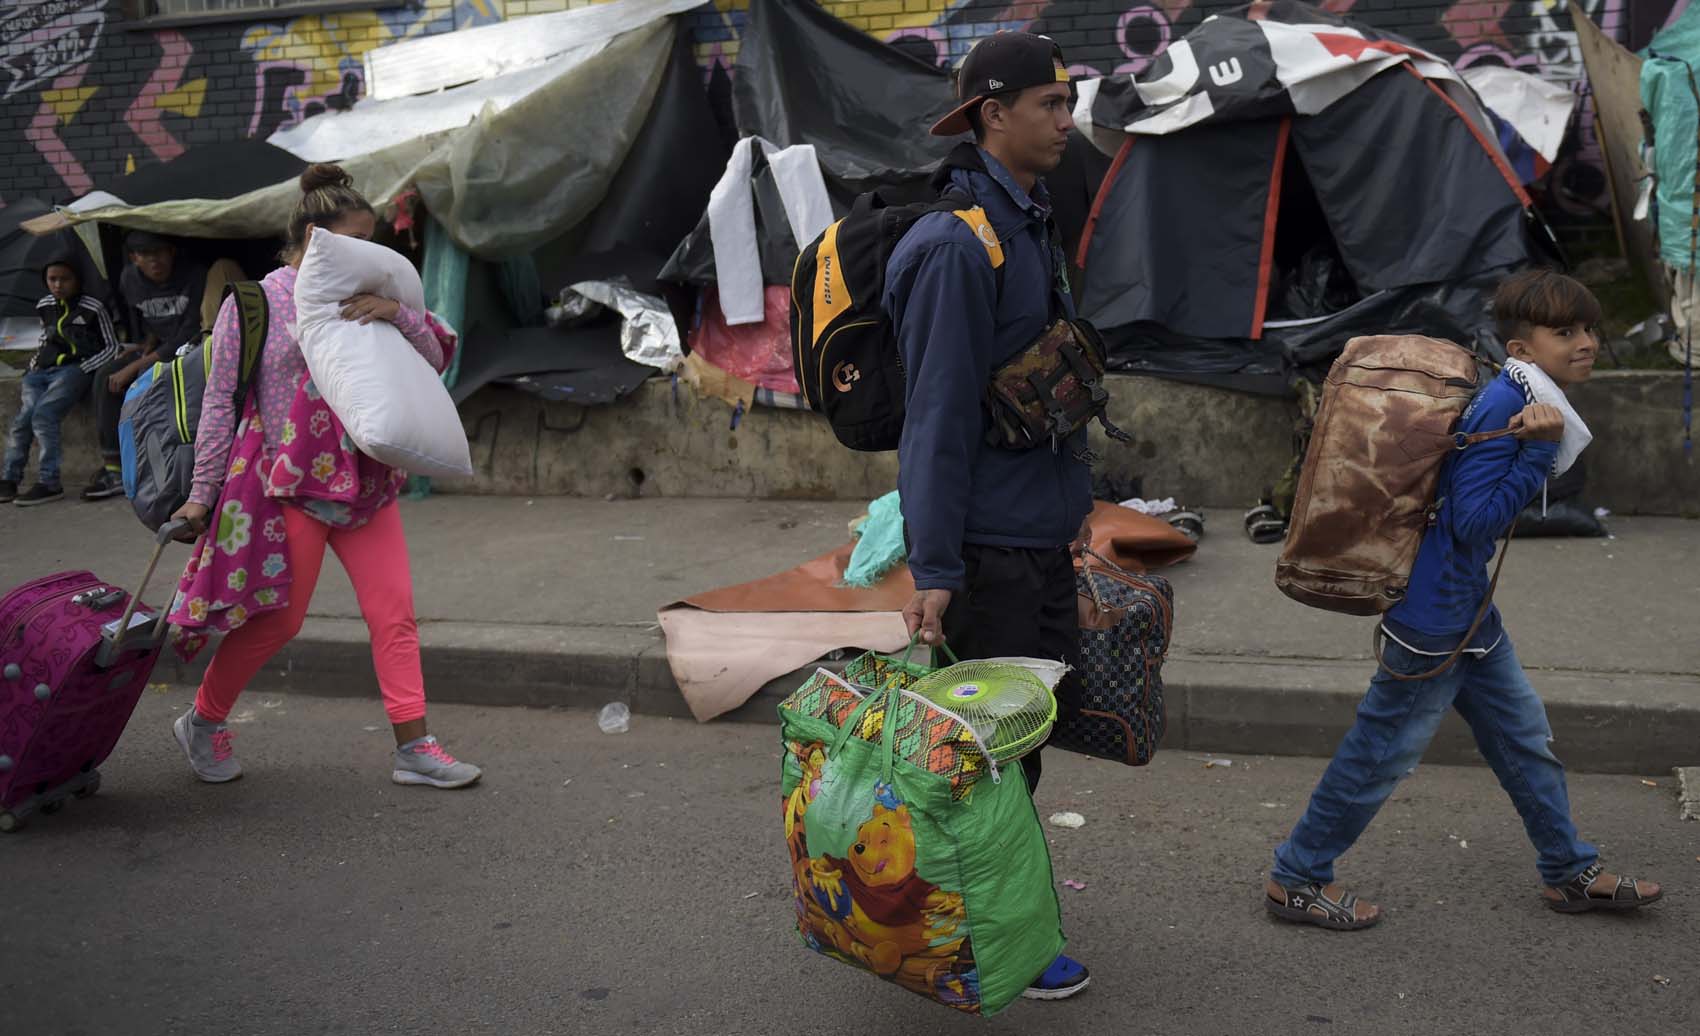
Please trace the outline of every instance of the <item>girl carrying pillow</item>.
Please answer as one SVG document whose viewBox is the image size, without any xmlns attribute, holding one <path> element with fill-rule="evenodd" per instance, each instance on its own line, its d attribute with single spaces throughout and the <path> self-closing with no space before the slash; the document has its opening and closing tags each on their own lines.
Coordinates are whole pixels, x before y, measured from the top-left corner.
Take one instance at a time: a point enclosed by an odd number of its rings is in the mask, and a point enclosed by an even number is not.
<svg viewBox="0 0 1700 1036">
<path fill-rule="evenodd" d="M 391 778 L 397 783 L 456 789 L 480 779 L 480 768 L 454 759 L 426 730 L 426 707 L 407 547 L 396 499 L 406 474 L 360 453 L 312 384 L 294 331 L 296 275 L 314 229 L 370 240 L 377 224 L 374 210 L 339 166 L 317 163 L 301 174 L 302 197 L 289 220 L 283 265 L 260 281 L 268 307 L 268 329 L 243 414 L 234 413 L 242 344 L 238 300 L 226 298 L 214 327 L 212 364 L 196 439 L 196 462 L 190 499 L 173 517 L 189 522 L 183 538 L 200 537 L 213 517 L 217 525 L 196 550 L 179 584 L 169 620 L 192 633 L 228 632 L 202 679 L 194 707 L 176 720 L 173 732 L 200 780 L 220 784 L 241 776 L 225 720 L 246 683 L 301 629 L 328 545 L 349 575 L 369 630 L 377 678 L 396 741 Z M 439 372 L 448 366 L 456 340 L 434 318 L 382 297 L 361 294 L 344 302 L 344 319 L 389 321 Z"/>
</svg>

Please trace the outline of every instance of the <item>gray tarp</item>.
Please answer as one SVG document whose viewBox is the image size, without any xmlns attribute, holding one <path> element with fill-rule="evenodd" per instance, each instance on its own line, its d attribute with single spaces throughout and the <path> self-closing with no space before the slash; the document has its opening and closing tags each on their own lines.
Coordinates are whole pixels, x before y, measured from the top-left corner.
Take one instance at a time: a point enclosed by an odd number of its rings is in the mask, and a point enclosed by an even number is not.
<svg viewBox="0 0 1700 1036">
<path fill-rule="evenodd" d="M 500 111 L 487 107 L 467 126 L 399 143 L 343 162 L 359 190 L 378 205 L 417 185 L 424 203 L 463 247 L 482 258 L 499 258 L 524 253 L 561 235 L 593 212 L 600 203 L 643 124 L 666 68 L 675 30 L 672 18 L 662 18 L 617 37 L 601 52 L 540 85 L 533 92 Z M 108 206 L 32 220 L 32 231 L 70 223 L 97 222 L 194 238 L 247 238 L 279 235 L 300 192 L 292 179 L 227 200 L 184 199 L 137 207 Z"/>
</svg>

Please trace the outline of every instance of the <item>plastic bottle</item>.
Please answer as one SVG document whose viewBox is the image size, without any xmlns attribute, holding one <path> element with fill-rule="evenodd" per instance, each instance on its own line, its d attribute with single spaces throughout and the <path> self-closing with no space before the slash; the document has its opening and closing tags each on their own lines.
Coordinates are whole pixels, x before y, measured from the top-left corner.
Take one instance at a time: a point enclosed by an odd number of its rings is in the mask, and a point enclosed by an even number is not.
<svg viewBox="0 0 1700 1036">
<path fill-rule="evenodd" d="M 598 715 L 598 726 L 604 734 L 618 734 L 628 732 L 630 725 L 630 709 L 624 702 L 613 702 L 604 706 Z"/>
</svg>

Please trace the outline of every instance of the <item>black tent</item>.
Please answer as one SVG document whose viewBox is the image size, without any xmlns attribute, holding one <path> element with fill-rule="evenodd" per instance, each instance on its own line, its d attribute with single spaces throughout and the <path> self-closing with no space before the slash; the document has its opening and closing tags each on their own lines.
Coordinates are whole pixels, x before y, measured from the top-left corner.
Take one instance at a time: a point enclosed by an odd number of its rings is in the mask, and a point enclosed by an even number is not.
<svg viewBox="0 0 1700 1036">
<path fill-rule="evenodd" d="M 141 167 L 135 171 L 97 184 L 98 189 L 112 194 L 132 207 L 180 199 L 228 199 L 296 177 L 307 166 L 303 159 L 257 138 L 198 145 L 169 162 Z"/>
<path fill-rule="evenodd" d="M 739 47 L 733 89 L 733 108 L 738 134 L 760 136 L 781 147 L 813 144 L 837 216 L 845 216 L 858 193 L 876 191 L 890 204 L 932 199 L 931 174 L 958 140 L 931 136 L 930 127 L 955 106 L 951 74 L 844 22 L 812 0 L 751 0 Z M 1045 177 L 1064 245 L 1073 255 L 1097 186 L 1110 160 L 1076 133 L 1060 167 Z M 783 209 L 764 163 L 758 156 L 752 179 L 757 205 L 763 269 L 768 283 L 787 284 L 798 248 L 782 215 Z M 715 281 L 706 215 L 688 240 L 683 241 L 663 277 L 703 285 Z"/>
<path fill-rule="evenodd" d="M 1486 310 L 1493 283 L 1506 271 L 1534 259 L 1529 199 L 1501 154 L 1480 104 L 1447 64 L 1412 45 L 1301 3 L 1278 0 L 1205 21 L 1137 79 L 1100 80 L 1087 88 L 1095 141 L 1120 147 L 1096 200 L 1082 252 L 1087 269 L 1082 311 L 1103 329 L 1118 367 L 1257 391 L 1284 392 L 1291 373 L 1324 367 L 1353 334 L 1427 332 L 1498 355 Z"/>
<path fill-rule="evenodd" d="M 724 164 L 728 149 L 718 130 L 685 32 L 676 35 L 666 71 L 644 122 L 602 202 L 577 227 L 535 251 L 534 297 L 516 298 L 513 284 L 503 290 L 501 265 L 473 258 L 469 276 L 466 349 L 453 394 L 458 403 L 487 383 L 508 384 L 552 398 L 591 404 L 607 403 L 635 389 L 654 370 L 626 358 L 621 349 L 619 315 L 606 312 L 587 323 L 559 328 L 538 326 L 548 297 L 574 282 L 624 279 L 639 291 L 666 298 L 680 327 L 689 327 L 690 300 L 656 277 L 676 242 L 696 223 Z"/>
</svg>

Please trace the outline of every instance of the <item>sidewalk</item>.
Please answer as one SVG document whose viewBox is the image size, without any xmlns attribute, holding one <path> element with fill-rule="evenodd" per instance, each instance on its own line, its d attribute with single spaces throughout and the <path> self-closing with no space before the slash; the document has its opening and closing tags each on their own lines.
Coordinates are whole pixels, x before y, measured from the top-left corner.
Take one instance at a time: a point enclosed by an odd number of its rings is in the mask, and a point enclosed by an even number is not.
<svg viewBox="0 0 1700 1036">
<path fill-rule="evenodd" d="M 696 592 L 772 574 L 841 544 L 859 505 L 785 501 L 436 497 L 403 506 L 411 547 L 426 674 L 432 699 L 482 705 L 595 706 L 621 698 L 641 714 L 688 716 L 669 671 L 655 616 L 657 606 Z M 1548 705 L 1560 756 L 1580 770 L 1650 773 L 1700 761 L 1700 523 L 1676 519 L 1612 519 L 1615 540 L 1518 541 L 1498 592 L 1510 630 Z M 1327 755 L 1346 728 L 1369 675 L 1370 621 L 1309 610 L 1282 597 L 1271 582 L 1277 548 L 1252 545 L 1241 533 L 1237 513 L 1216 511 L 1196 559 L 1164 572 L 1177 588 L 1176 635 L 1168 666 L 1169 749 Z M 151 542 L 122 499 L 95 505 L 71 500 L 32 509 L 0 507 L 0 588 L 57 570 L 85 567 L 128 587 L 140 574 Z M 378 708 L 364 627 L 341 566 L 328 562 L 302 635 L 259 677 L 254 689 L 370 697 Z M 1478 762 L 1466 730 L 1452 718 L 1437 739 L 1431 762 Z M 729 718 L 768 721 L 774 704 L 798 681 L 781 679 Z M 173 546 L 147 599 L 163 600 L 188 551 Z M 186 667 L 168 653 L 157 679 L 192 683 L 207 656 Z"/>
</svg>

